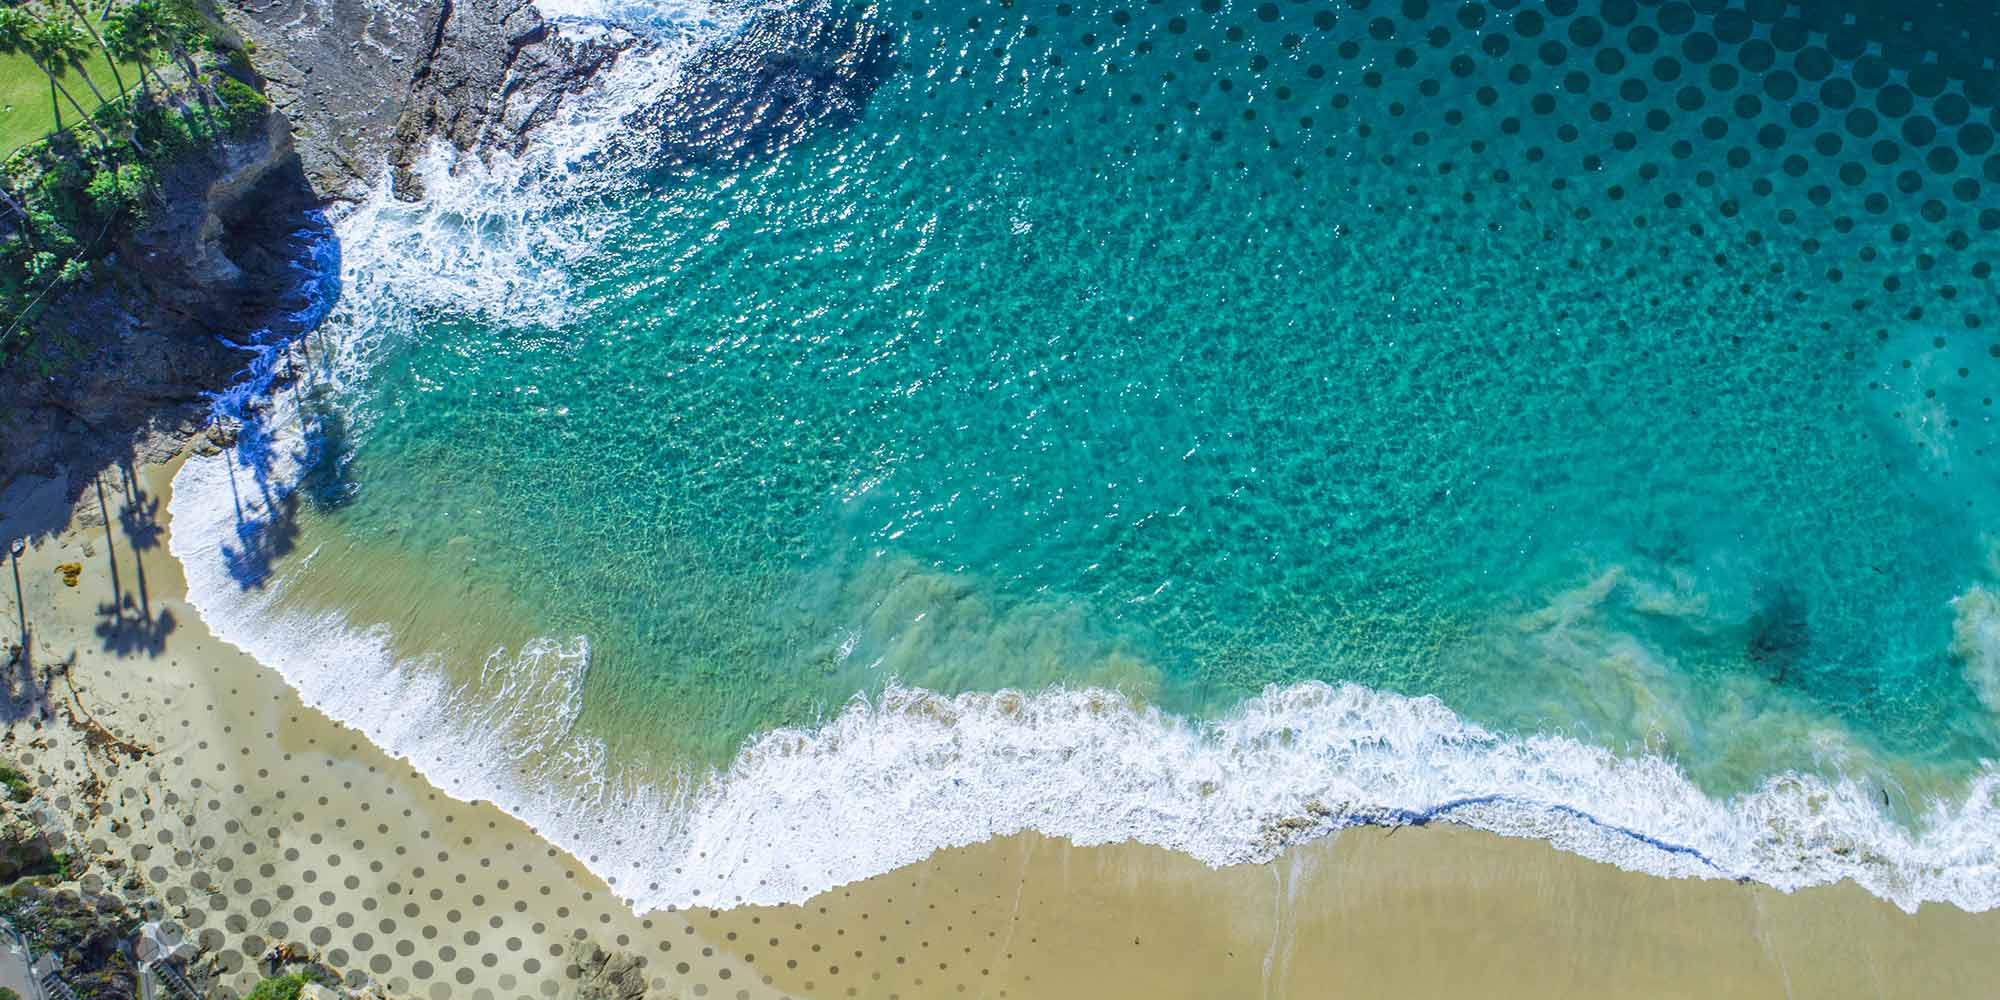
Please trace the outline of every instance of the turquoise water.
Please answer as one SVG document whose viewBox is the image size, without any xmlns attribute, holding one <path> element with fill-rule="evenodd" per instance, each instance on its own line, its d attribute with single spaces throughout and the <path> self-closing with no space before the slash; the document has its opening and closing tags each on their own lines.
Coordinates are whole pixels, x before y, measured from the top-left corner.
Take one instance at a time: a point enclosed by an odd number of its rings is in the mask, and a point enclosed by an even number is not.
<svg viewBox="0 0 2000 1000">
<path fill-rule="evenodd" d="M 392 554 L 467 595 L 504 595 L 524 634 L 590 637 L 579 724 L 625 759 L 724 764 L 759 731 L 818 720 L 891 682 L 945 692 L 1103 685 L 1184 716 L 1220 717 L 1268 685 L 1321 679 L 1440 699 L 1467 719 L 1506 733 L 1560 733 L 1615 750 L 1669 755 L 1708 793 L 1734 795 L 1786 770 L 1864 777 L 1904 814 L 1954 790 L 2000 749 L 2000 718 L 1981 697 L 1982 658 L 1952 600 L 2000 577 L 1996 197 L 1992 94 L 1958 81 L 1893 115 L 1875 71 L 1928 90 L 1908 69 L 1857 62 L 1815 25 L 1677 4 L 1513 5 L 980 3 L 952 0 L 882 8 L 898 59 L 855 123 L 825 127 L 778 156 L 685 171 L 594 160 L 585 194 L 547 206 L 552 223 L 587 218 L 591 247 L 566 267 L 568 318 L 551 326 L 528 311 L 431 309 L 376 348 L 367 377 L 345 390 L 341 481 L 306 505 L 304 537 L 354 556 Z"/>
<path fill-rule="evenodd" d="M 718 760 L 759 727 L 802 722 L 889 677 L 945 691 L 1113 681 L 1184 713 L 1220 710 L 1269 683 L 1321 678 L 1429 694 L 1498 727 L 1569 729 L 1614 746 L 1644 742 L 1658 723 L 1623 687 L 1674 685 L 1676 749 L 1695 771 L 1755 721 L 1703 697 L 1709 687 L 1837 721 L 1894 753 L 1967 761 L 1995 752 L 1995 724 L 1948 653 L 1952 599 L 1983 573 L 1995 485 L 1993 333 L 1960 325 L 1994 294 L 1988 281 L 1939 297 L 1978 258 L 1957 254 L 1928 272 L 1801 251 L 1800 239 L 1843 242 L 1819 213 L 1756 240 L 1754 221 L 1714 211 L 1744 178 L 1701 184 L 1706 162 L 1632 156 L 1581 174 L 1577 141 L 1536 162 L 1484 112 L 1453 127 L 1443 117 L 1475 107 L 1485 72 L 1423 99 L 1423 63 L 1368 86 L 1384 55 L 1285 48 L 1311 17 L 1150 19 L 1055 6 L 900 12 L 902 64 L 855 126 L 764 164 L 613 189 L 617 224 L 574 275 L 582 317 L 559 330 L 441 319 L 388 353 L 360 405 L 382 412 L 348 468 L 355 499 L 332 519 L 337 530 L 435 561 L 454 538 L 553 630 L 589 633 L 603 694 L 690 726 L 673 738 Z M 1593 608 L 1581 649 L 1552 652 L 1523 618 L 1616 569 L 1626 580 Z M 1938 477 L 1894 411 L 1919 405 L 1917 387 L 1950 392 L 1952 478 Z M 1659 676 L 1605 679 L 1611 637 L 1630 636 Z M 1895 275 L 1905 287 L 1854 309 L 1855 286 Z M 1944 369 L 1873 393 L 1909 357 Z M 1766 766 L 1808 764 L 1800 748 L 1768 747 Z M 1824 270 L 1845 263 L 1862 273 L 1834 284 Z"/>
</svg>

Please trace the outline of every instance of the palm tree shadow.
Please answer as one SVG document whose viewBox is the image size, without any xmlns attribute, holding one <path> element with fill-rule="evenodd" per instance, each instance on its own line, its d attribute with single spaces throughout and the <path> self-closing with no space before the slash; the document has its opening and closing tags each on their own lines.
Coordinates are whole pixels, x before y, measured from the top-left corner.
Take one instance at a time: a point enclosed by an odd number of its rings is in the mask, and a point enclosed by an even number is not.
<svg viewBox="0 0 2000 1000">
<path fill-rule="evenodd" d="M 156 657 L 164 651 L 166 638 L 174 629 L 177 621 L 169 608 L 152 611 L 142 551 L 157 546 L 163 530 L 157 521 L 158 499 L 147 498 L 130 472 L 129 461 L 119 465 L 127 498 L 113 521 L 101 476 L 94 485 L 104 523 L 106 555 L 112 586 L 112 600 L 98 605 L 99 622 L 95 630 L 104 650 L 121 656 L 138 653 Z M 129 545 L 133 587 L 126 587 L 118 565 L 118 541 L 114 523 L 125 535 Z"/>
<path fill-rule="evenodd" d="M 23 628 L 18 646 L 0 647 L 0 721 L 11 724 L 31 717 L 45 719 L 51 717 L 51 704 L 48 698 L 47 686 L 36 677 L 32 629 Z"/>
<path fill-rule="evenodd" d="M 220 548 L 227 572 L 241 590 L 261 589 L 268 583 L 277 562 L 295 549 L 299 531 L 297 521 L 299 498 L 296 490 L 275 490 L 264 470 L 269 467 L 255 458 L 243 463 L 232 452 L 224 451 L 229 463 L 231 491 L 236 500 L 236 544 L 223 544 Z M 245 511 L 237 469 L 249 466 L 251 484 L 261 502 L 254 514 Z"/>
<path fill-rule="evenodd" d="M 46 686 L 36 679 L 34 665 L 34 632 L 27 619 L 24 591 L 20 568 L 20 549 L 14 548 L 7 554 L 13 578 L 19 630 L 16 644 L 0 645 L 0 722 L 11 723 L 31 717 L 50 718 L 50 708 Z"/>
<path fill-rule="evenodd" d="M 223 449 L 235 515 L 235 542 L 220 546 L 227 573 L 241 590 L 267 587 L 278 561 L 295 549 L 299 535 L 298 516 L 302 492 L 308 502 L 342 495 L 339 470 L 347 448 L 345 426 L 325 398 L 326 386 L 299 382 L 292 348 L 327 315 L 339 293 L 339 246 L 322 214 L 313 210 L 288 238 L 290 251 L 272 265 L 286 270 L 289 290 L 283 298 L 283 314 L 269 327 L 254 334 L 244 346 L 254 357 L 235 385 L 211 398 L 211 418 L 236 423 L 232 446 Z M 296 450 L 286 454 L 274 418 L 281 413 L 274 396 L 287 385 L 303 395 L 297 413 L 301 431 Z M 309 357 L 303 369 L 309 381 L 313 370 Z M 304 480 L 287 480 L 290 473 L 299 473 Z"/>
<path fill-rule="evenodd" d="M 118 512 L 119 524 L 128 542 L 135 551 L 147 551 L 158 547 L 164 534 L 164 529 L 159 520 L 160 500 L 143 492 L 129 457 L 118 466 L 126 488 L 127 499 Z"/>
<path fill-rule="evenodd" d="M 100 604 L 98 608 L 100 619 L 95 631 L 105 651 L 121 656 L 143 653 L 150 657 L 158 657 L 165 649 L 166 639 L 178 625 L 177 621 L 170 608 L 162 608 L 157 614 L 149 615 L 140 609 L 128 594 L 115 601 Z"/>
</svg>

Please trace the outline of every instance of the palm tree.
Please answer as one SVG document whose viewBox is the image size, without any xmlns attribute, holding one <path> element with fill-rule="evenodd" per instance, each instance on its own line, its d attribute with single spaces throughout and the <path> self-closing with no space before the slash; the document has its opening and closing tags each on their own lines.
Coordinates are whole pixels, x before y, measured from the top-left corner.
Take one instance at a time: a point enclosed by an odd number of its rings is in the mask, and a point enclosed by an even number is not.
<svg viewBox="0 0 2000 1000">
<path fill-rule="evenodd" d="M 98 49 L 110 55 L 103 38 L 91 24 L 88 14 L 76 0 L 66 0 L 67 5 L 83 28 L 97 45 Z M 121 98 L 128 92 L 124 83 L 115 58 L 107 58 L 106 62 L 113 76 Z"/>
<path fill-rule="evenodd" d="M 138 79 L 143 89 L 146 84 L 146 74 L 152 74 L 152 80 L 180 112 L 180 117 L 194 129 L 194 114 L 179 89 L 167 83 L 155 61 L 162 52 L 171 52 L 179 27 L 159 0 L 135 0 L 115 10 L 106 19 L 104 38 L 113 58 L 138 63 Z M 187 85 L 194 89 L 194 78 L 190 77 Z M 204 104 L 201 114 L 208 115 L 208 106 Z"/>
<path fill-rule="evenodd" d="M 60 53 L 56 62 L 77 71 L 96 98 L 99 106 L 111 104 L 88 74 L 86 64 L 92 57 L 102 51 L 101 43 L 93 45 L 95 34 L 80 31 L 72 20 L 65 16 L 56 14 L 44 18 L 41 30 L 56 38 L 46 44 L 55 47 L 48 50 L 51 54 Z"/>
<path fill-rule="evenodd" d="M 61 129 L 61 106 L 57 96 L 57 87 L 54 75 L 34 54 L 31 41 L 41 20 L 22 7 L 5 6 L 0 8 L 0 55 L 25 54 L 49 79 L 52 110 L 57 130 Z"/>
<path fill-rule="evenodd" d="M 142 93 L 151 93 L 148 74 L 184 117 L 192 123 L 192 114 L 179 92 L 161 77 L 153 61 L 163 47 L 161 36 L 168 30 L 165 12 L 156 0 L 138 0 L 107 15 L 103 37 L 108 54 L 115 60 L 131 62 L 139 66 L 140 86 Z"/>
<path fill-rule="evenodd" d="M 77 114 L 97 137 L 101 148 L 108 148 L 110 144 L 107 136 L 59 79 L 73 66 L 80 67 L 82 60 L 90 58 L 91 48 L 86 36 L 66 22 L 50 19 L 38 21 L 27 36 L 25 48 L 29 57 L 37 63 L 49 79 L 52 89 L 68 101 Z"/>
<path fill-rule="evenodd" d="M 113 102 L 108 100 L 90 76 L 86 64 L 95 56 L 102 53 L 116 80 L 121 102 L 127 93 L 126 88 L 102 36 L 90 25 L 87 14 L 77 5 L 76 0 L 68 0 L 68 4 L 80 20 L 75 22 L 58 14 L 45 20 L 62 25 L 68 36 L 64 41 L 71 56 L 70 64 L 77 71 L 96 98 L 100 106 L 111 107 Z M 147 151 L 138 137 L 138 123 L 135 117 L 126 115 L 129 125 L 129 138 L 142 155 Z M 77 23 L 81 23 L 84 32 L 77 32 Z M 85 32 L 90 42 L 85 41 Z"/>
<path fill-rule="evenodd" d="M 32 217 L 22 203 L 5 185 L 4 176 L 0 176 L 0 203 L 20 220 L 22 231 L 31 246 L 38 246 L 39 244 Z"/>
<path fill-rule="evenodd" d="M 190 87 L 196 86 L 200 77 L 200 71 L 184 42 L 195 30 L 180 16 L 154 3 L 156 16 L 152 19 L 155 48 L 170 53 L 186 74 Z"/>
</svg>

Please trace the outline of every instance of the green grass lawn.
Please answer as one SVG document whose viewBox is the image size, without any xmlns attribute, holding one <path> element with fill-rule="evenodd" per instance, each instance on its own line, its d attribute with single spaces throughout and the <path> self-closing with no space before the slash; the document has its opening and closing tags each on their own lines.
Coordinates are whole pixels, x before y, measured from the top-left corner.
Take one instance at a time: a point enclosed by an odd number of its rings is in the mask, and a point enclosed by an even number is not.
<svg viewBox="0 0 2000 1000">
<path fill-rule="evenodd" d="M 0 56 L 0 158 L 6 157 L 21 147 L 44 137 L 54 125 L 47 78 L 24 55 Z M 108 58 L 101 55 L 99 61 L 90 65 L 91 78 L 109 98 L 117 93 Z M 85 108 L 94 110 L 96 99 L 82 79 L 73 71 L 62 79 L 64 84 Z M 128 87 L 136 88 L 138 68 L 121 64 L 118 68 Z M 64 124 L 75 124 L 75 112 L 64 100 L 62 107 Z"/>
</svg>

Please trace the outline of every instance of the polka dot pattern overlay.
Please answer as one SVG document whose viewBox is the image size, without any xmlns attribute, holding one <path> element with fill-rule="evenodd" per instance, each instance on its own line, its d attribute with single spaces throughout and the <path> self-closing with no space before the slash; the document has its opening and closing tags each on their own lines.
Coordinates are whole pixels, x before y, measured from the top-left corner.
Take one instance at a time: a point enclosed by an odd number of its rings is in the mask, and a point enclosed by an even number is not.
<svg viewBox="0 0 2000 1000">
<path fill-rule="evenodd" d="M 1038 73 L 1042 92 L 1094 96 L 1093 113 L 1127 115 L 1135 140 L 1180 144 L 1188 155 L 1247 134 L 1303 177 L 1348 179 L 1436 205 L 1463 229 L 1486 202 L 1544 206 L 1551 223 L 1589 222 L 1597 246 L 1647 247 L 1692 236 L 1728 242 L 1712 266 L 1740 277 L 1743 309 L 1784 310 L 1760 290 L 1769 272 L 1809 266 L 1825 292 L 1857 311 L 1891 309 L 1989 346 L 1978 354 L 2000 364 L 1993 268 L 2000 211 L 2000 5 L 1906 0 L 1192 0 L 1186 3 L 990 0 L 971 18 L 914 3 L 881 8 L 905 45 L 962 49 L 962 79 Z M 216 952 L 224 974 L 214 996 L 239 998 L 259 979 L 262 954 L 290 942 L 401 997 L 530 1000 L 575 995 L 590 947 L 620 955 L 661 995 L 706 997 L 987 995 L 995 964 L 1031 953 L 1033 943 L 1008 939 L 1010 893 L 950 904 L 916 892 L 848 927 L 822 921 L 823 907 L 632 914 L 595 876 L 494 811 L 404 789 L 430 786 L 354 737 L 329 746 L 289 692 L 270 678 L 202 711 L 208 728 L 176 727 L 143 762 L 146 790 L 128 788 L 68 838 L 122 863 L 87 875 L 93 889 L 120 893 Z M 1173 65 L 1168 79 L 1132 79 L 1139 58 Z M 1551 267 L 1591 248 L 1588 241 L 1553 254 Z M 1040 118 L 1052 109 L 1032 103 L 1003 111 Z M 156 896 L 125 873 L 172 888 Z"/>
</svg>

